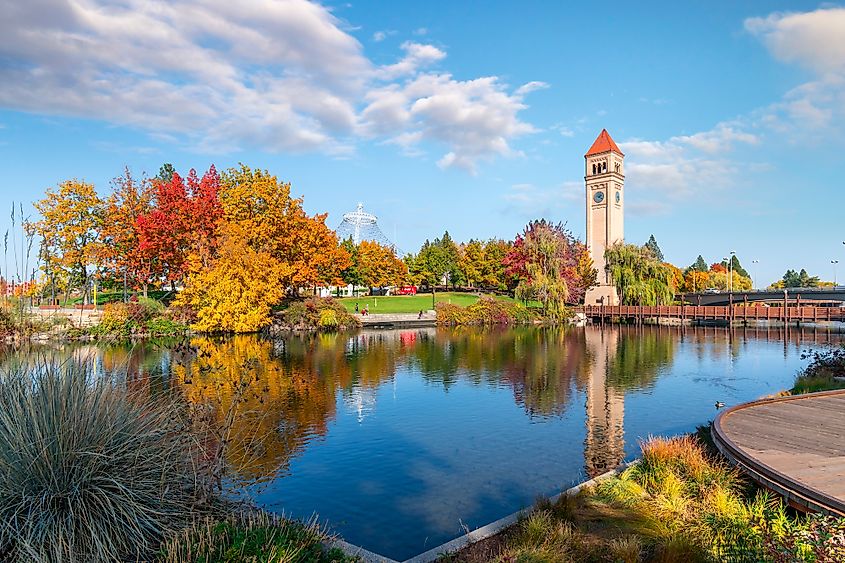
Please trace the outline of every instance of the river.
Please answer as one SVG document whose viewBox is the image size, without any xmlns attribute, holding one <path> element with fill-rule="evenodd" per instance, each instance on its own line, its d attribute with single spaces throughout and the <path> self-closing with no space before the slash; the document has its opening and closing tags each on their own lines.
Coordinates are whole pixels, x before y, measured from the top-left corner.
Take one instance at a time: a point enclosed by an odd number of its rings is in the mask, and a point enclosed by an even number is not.
<svg viewBox="0 0 845 563">
<path fill-rule="evenodd" d="M 229 485 L 246 491 L 261 507 L 305 519 L 315 513 L 345 540 L 394 559 L 404 559 L 529 505 L 540 495 L 550 495 L 637 456 L 638 441 L 650 435 L 673 435 L 691 431 L 715 417 L 717 400 L 732 405 L 790 387 L 797 371 L 806 364 L 802 352 L 842 341 L 842 334 L 824 329 L 602 327 L 556 329 L 417 329 L 295 336 L 274 340 L 245 336 L 136 343 L 47 345 L 29 350 L 26 355 L 49 353 L 89 362 L 92 369 L 126 381 L 131 387 L 176 391 L 191 401 L 211 404 L 220 418 L 230 408 L 239 382 L 247 384 L 233 429 L 234 443 L 227 456 L 234 475 Z M 23 354 L 8 351 L 7 359 Z"/>
</svg>

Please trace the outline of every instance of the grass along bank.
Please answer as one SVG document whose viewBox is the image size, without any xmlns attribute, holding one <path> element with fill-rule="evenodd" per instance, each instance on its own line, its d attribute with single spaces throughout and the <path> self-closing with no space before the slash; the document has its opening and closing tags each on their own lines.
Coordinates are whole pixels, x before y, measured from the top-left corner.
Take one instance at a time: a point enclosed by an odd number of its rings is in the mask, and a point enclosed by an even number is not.
<svg viewBox="0 0 845 563">
<path fill-rule="evenodd" d="M 369 296 L 342 298 L 337 300 L 350 312 L 355 312 L 356 303 L 361 311 L 366 306 L 371 314 L 384 314 L 417 313 L 421 310 L 426 311 L 436 308 L 436 303 L 444 303 L 466 307 L 477 302 L 482 294 L 458 292 L 435 292 L 435 306 L 432 305 L 432 293 L 400 296 Z M 494 299 L 513 302 L 512 298 L 505 296 L 483 294 Z"/>
<path fill-rule="evenodd" d="M 666 562 L 690 563 L 727 561 L 739 563 L 771 562 L 776 563 L 798 562 L 837 563 L 845 561 L 845 519 L 795 513 L 788 508 L 781 497 L 760 489 L 726 461 L 712 445 L 709 428 L 700 428 L 697 435 L 672 438 L 650 438 L 641 445 L 641 460 L 619 474 L 572 497 L 563 496 L 555 503 L 540 501 L 529 515 L 500 534 L 442 558 L 443 562 L 468 563 L 521 561 L 536 563 L 561 561 Z M 783 393 L 799 394 L 845 388 L 845 348 L 834 348 L 826 351 L 806 353 L 811 363 L 799 373 L 792 389 Z"/>
<path fill-rule="evenodd" d="M 817 516 L 794 516 L 778 497 L 755 488 L 721 458 L 709 450 L 700 437 L 685 436 L 673 438 L 652 438 L 643 443 L 641 460 L 615 476 L 574 496 L 563 496 L 556 502 L 540 501 L 531 514 L 500 534 L 453 554 L 442 557 L 441 561 L 457 563 L 506 562 L 610 561 L 617 562 L 746 562 L 845 561 L 845 521 Z"/>
</svg>

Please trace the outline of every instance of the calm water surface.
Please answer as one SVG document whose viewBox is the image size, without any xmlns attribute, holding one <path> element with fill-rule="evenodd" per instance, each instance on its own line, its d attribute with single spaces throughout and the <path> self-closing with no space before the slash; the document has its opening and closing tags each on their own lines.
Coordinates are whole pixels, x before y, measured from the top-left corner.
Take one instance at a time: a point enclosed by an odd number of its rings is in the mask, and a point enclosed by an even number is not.
<svg viewBox="0 0 845 563">
<path fill-rule="evenodd" d="M 249 383 L 235 426 L 238 446 L 230 451 L 230 464 L 260 505 L 272 510 L 304 518 L 316 513 L 348 541 L 395 559 L 403 560 L 461 534 L 463 527 L 475 528 L 531 504 L 538 495 L 550 495 L 637 456 L 637 442 L 651 434 L 671 435 L 686 432 L 713 419 L 717 399 L 731 405 L 789 388 L 802 362 L 801 351 L 841 341 L 840 334 L 822 329 L 738 329 L 642 327 L 589 327 L 580 329 L 434 330 L 363 331 L 354 334 L 301 336 L 269 341 L 254 336 L 107 346 L 65 346 L 61 352 L 89 360 L 99 369 L 127 378 L 131 385 L 176 389 L 191 401 L 212 403 L 221 417 L 232 401 L 239 380 Z"/>
</svg>

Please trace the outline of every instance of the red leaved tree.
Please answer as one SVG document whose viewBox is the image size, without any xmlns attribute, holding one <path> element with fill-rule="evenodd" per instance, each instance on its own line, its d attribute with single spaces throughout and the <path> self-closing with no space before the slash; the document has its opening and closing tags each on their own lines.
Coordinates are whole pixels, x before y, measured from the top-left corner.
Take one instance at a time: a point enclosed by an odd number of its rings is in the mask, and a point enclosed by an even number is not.
<svg viewBox="0 0 845 563">
<path fill-rule="evenodd" d="M 220 179 L 213 164 L 200 179 L 194 169 L 190 170 L 187 179 L 183 179 L 178 173 L 174 173 L 169 181 L 155 180 L 153 187 L 153 206 L 150 212 L 138 217 L 141 251 L 156 256 L 160 264 L 162 277 L 172 283 L 183 280 L 187 273 L 199 267 L 206 266 L 215 251 L 222 212 L 219 197 Z"/>
</svg>

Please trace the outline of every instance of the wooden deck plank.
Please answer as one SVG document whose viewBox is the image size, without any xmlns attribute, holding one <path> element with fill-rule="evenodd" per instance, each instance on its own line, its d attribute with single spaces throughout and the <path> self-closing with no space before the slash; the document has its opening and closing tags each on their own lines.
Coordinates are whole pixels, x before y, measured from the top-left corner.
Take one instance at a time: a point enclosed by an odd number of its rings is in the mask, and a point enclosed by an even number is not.
<svg viewBox="0 0 845 563">
<path fill-rule="evenodd" d="M 815 394 L 739 405 L 721 413 L 714 424 L 714 437 L 721 447 L 725 448 L 759 478 L 809 500 L 825 509 L 842 514 L 845 509 L 845 391 Z"/>
</svg>

